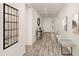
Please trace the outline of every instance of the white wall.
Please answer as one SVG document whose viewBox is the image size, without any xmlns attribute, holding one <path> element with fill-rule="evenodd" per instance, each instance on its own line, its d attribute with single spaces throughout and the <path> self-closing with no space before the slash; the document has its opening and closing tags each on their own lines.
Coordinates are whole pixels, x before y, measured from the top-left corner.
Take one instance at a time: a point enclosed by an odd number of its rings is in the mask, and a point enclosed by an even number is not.
<svg viewBox="0 0 79 59">
<path fill-rule="evenodd" d="M 39 17 L 41 22 L 41 18 L 40 15 L 33 9 L 32 10 L 32 42 L 35 42 L 36 38 L 36 34 L 37 24 L 37 17 L 38 19 Z"/>
<path fill-rule="evenodd" d="M 73 55 L 79 55 L 79 35 L 72 33 L 72 16 L 77 13 L 79 13 L 79 4 L 67 4 L 60 12 L 56 18 L 56 21 L 54 23 L 54 27 L 55 31 L 59 31 L 62 32 L 62 23 L 63 17 L 64 19 L 67 15 L 68 17 L 68 28 L 67 26 L 68 30 L 66 34 L 65 33 L 64 31 L 62 34 L 63 35 L 65 35 L 69 37 L 71 41 L 72 40 L 76 45 L 73 50 Z"/>
<path fill-rule="evenodd" d="M 15 56 L 19 55 L 23 55 L 25 52 L 25 47 L 26 35 L 27 31 L 24 29 L 26 29 L 25 26 L 26 23 L 25 22 L 26 18 L 25 20 L 25 4 L 20 3 L 16 4 L 12 3 L 14 4 L 10 4 L 9 2 L 9 6 L 10 5 L 18 9 L 19 9 L 19 40 L 18 38 L 19 42 L 4 50 L 3 49 L 3 4 L 0 4 L 0 55 L 17 55 Z"/>
<path fill-rule="evenodd" d="M 44 30 L 44 32 L 52 32 L 52 20 L 55 18 L 51 17 L 42 17 L 42 26 Z"/>
<path fill-rule="evenodd" d="M 32 8 L 31 8 L 27 6 L 26 7 L 26 26 L 25 24 L 26 28 L 26 32 L 27 30 L 26 37 L 27 37 L 26 41 L 26 45 L 32 45 Z"/>
<path fill-rule="evenodd" d="M 36 38 L 36 34 L 37 24 L 37 19 L 38 17 L 41 18 L 39 14 L 38 14 L 36 10 L 30 7 L 26 6 L 26 20 L 27 18 L 26 22 L 27 21 L 26 25 L 27 27 L 26 32 L 27 30 L 27 34 L 26 37 L 27 35 L 26 45 L 31 45 L 35 42 Z M 40 18 L 40 20 L 41 20 L 41 19 Z"/>
</svg>

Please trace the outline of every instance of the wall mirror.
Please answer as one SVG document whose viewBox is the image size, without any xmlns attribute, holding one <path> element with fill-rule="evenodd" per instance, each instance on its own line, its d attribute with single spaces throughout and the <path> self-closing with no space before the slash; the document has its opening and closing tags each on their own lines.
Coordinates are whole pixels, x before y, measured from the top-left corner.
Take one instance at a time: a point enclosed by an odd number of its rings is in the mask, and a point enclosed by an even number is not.
<svg viewBox="0 0 79 59">
<path fill-rule="evenodd" d="M 5 49 L 13 45 L 18 42 L 17 38 L 18 40 L 18 16 L 19 18 L 18 13 L 18 9 L 15 8 L 11 6 L 4 3 L 3 4 L 3 49 Z"/>
<path fill-rule="evenodd" d="M 62 27 L 64 31 L 67 31 L 67 27 L 68 23 L 67 25 L 68 20 L 67 22 L 68 18 L 68 16 L 67 16 L 63 19 L 63 23 Z"/>
<path fill-rule="evenodd" d="M 79 32 L 79 14 L 75 14 L 74 16 L 73 14 L 72 21 L 72 29 L 73 33 L 74 33 L 78 34 Z"/>
<path fill-rule="evenodd" d="M 40 18 L 37 18 L 37 25 L 40 26 Z"/>
</svg>

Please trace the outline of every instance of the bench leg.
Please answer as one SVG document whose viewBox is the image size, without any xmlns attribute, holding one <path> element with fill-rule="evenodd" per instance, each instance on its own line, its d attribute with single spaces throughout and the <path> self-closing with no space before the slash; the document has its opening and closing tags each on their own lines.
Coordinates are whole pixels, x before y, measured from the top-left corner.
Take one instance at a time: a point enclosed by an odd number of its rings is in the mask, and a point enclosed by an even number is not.
<svg viewBox="0 0 79 59">
<path fill-rule="evenodd" d="M 61 55 L 67 55 L 71 56 L 72 54 L 72 46 L 71 49 L 71 54 L 63 54 L 63 46 L 61 44 Z"/>
</svg>

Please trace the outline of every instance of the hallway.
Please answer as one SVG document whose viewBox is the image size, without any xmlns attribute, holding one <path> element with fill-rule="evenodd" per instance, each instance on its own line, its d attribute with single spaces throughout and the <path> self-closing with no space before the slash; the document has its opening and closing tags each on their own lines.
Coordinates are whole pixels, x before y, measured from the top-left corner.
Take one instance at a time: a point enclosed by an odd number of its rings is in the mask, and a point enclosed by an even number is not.
<svg viewBox="0 0 79 59">
<path fill-rule="evenodd" d="M 56 39 L 54 38 L 54 34 L 49 32 L 43 33 L 43 36 L 42 39 L 39 40 L 36 40 L 36 42 L 30 48 L 26 50 L 26 55 L 28 55 L 28 56 L 53 56 L 53 55 L 57 55 L 58 53 L 57 50 L 56 51 L 55 40 L 54 39 Z M 53 36 L 51 37 L 51 35 Z M 52 34 L 53 34 L 53 35 Z M 53 37 L 53 38 L 52 38 Z M 26 47 L 27 47 L 27 46 Z"/>
<path fill-rule="evenodd" d="M 61 56 L 65 55 L 69 56 L 71 55 L 76 56 L 74 55 L 79 56 L 79 34 L 78 36 L 79 32 L 79 21 L 78 23 L 79 17 L 78 19 L 79 13 L 79 4 L 70 3 L 66 4 L 68 3 L 17 3 L 19 4 L 15 3 L 0 3 L 0 8 L 1 6 L 0 10 L 1 14 L 0 13 L 0 17 L 1 15 L 0 20 L 1 18 L 0 23 L 1 21 L 0 26 L 1 24 L 0 31 L 0 55 L 7 56 L 38 56 Z M 40 37 L 41 39 L 39 39 Z M 42 38 L 41 37 L 42 35 Z"/>
</svg>

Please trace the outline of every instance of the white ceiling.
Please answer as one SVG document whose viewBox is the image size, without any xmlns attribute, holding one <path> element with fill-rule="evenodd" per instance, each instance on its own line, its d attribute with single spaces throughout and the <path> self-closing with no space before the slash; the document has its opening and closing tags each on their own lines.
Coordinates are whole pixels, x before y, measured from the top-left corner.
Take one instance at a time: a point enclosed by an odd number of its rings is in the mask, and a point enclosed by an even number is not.
<svg viewBox="0 0 79 59">
<path fill-rule="evenodd" d="M 37 12 L 42 16 L 56 16 L 59 12 L 66 4 L 64 3 L 30 3 L 31 6 L 35 9 L 36 9 Z"/>
</svg>

